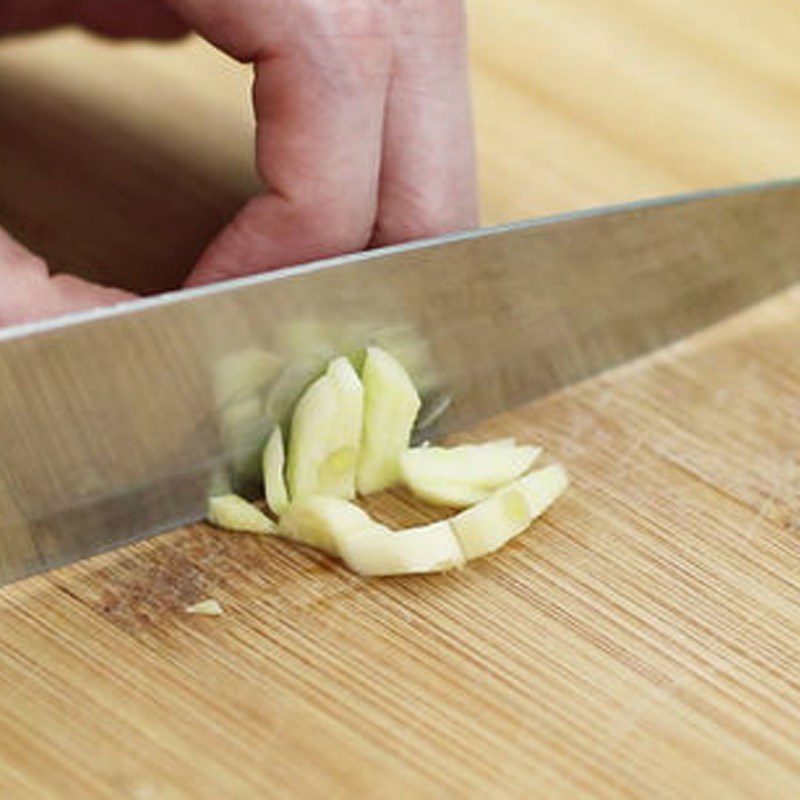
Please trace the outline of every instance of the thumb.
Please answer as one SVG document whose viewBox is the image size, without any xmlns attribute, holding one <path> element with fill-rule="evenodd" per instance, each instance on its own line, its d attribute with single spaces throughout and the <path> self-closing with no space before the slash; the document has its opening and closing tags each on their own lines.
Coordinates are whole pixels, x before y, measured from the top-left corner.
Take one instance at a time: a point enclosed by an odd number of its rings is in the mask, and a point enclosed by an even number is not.
<svg viewBox="0 0 800 800">
<path fill-rule="evenodd" d="M 0 229 L 0 327 L 34 321 L 98 307 L 111 305 L 136 298 L 131 293 L 94 284 L 73 276 L 64 275 L 50 276 L 46 263 Z"/>
</svg>

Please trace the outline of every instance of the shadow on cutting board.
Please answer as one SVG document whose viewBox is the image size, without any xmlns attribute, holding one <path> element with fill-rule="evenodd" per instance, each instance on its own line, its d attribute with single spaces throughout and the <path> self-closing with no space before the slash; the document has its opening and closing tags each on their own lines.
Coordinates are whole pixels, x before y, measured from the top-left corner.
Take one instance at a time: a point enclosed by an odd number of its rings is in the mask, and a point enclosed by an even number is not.
<svg viewBox="0 0 800 800">
<path fill-rule="evenodd" d="M 45 258 L 54 272 L 68 272 L 142 293 L 159 292 L 179 285 L 211 238 L 257 188 L 255 176 L 248 182 L 238 175 L 223 183 L 209 166 L 180 153 L 180 147 L 160 141 L 155 131 L 151 139 L 114 116 L 114 108 L 99 109 L 29 73 L 12 68 L 0 72 L 0 226 Z"/>
</svg>

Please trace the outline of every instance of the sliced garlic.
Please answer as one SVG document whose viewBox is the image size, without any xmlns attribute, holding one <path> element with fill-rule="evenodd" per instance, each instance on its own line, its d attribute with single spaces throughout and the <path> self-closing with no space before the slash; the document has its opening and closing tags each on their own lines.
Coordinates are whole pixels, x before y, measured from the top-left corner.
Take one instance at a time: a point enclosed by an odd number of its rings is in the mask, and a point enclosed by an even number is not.
<svg viewBox="0 0 800 800">
<path fill-rule="evenodd" d="M 464 564 L 465 558 L 453 531 L 447 521 L 440 521 L 427 525 L 394 532 L 381 526 L 359 529 L 338 541 L 339 555 L 349 568 L 364 576 L 383 576 L 440 572 L 459 567 Z"/>
<path fill-rule="evenodd" d="M 263 454 L 263 462 L 262 467 L 266 500 L 273 513 L 279 516 L 284 513 L 289 504 L 288 494 L 284 475 L 285 465 L 285 455 L 282 431 L 278 425 L 273 431 L 269 438 Z"/>
<path fill-rule="evenodd" d="M 456 507 L 465 507 L 486 497 L 494 490 L 509 483 L 526 472 L 541 453 L 541 448 L 530 446 L 517 446 L 513 440 L 504 439 L 476 445 L 463 445 L 450 448 L 436 447 L 420 447 L 407 450 L 400 456 L 400 467 L 404 483 L 414 494 L 431 503 Z"/>
<path fill-rule="evenodd" d="M 357 473 L 357 490 L 364 495 L 380 491 L 398 482 L 400 475 L 400 454 L 408 448 L 413 425 L 421 404 L 420 398 L 410 377 L 401 363 L 381 348 L 370 347 L 367 351 L 361 376 L 364 389 L 363 435 Z"/>
<path fill-rule="evenodd" d="M 433 505 L 457 509 L 468 508 L 489 497 L 492 493 L 491 489 L 471 485 L 452 482 L 448 483 L 443 482 L 437 483 L 430 482 L 415 484 L 412 490 L 413 494 L 420 499 Z"/>
<path fill-rule="evenodd" d="M 210 498 L 208 502 L 207 520 L 214 525 L 225 530 L 263 534 L 274 534 L 277 530 L 277 525 L 255 506 L 240 496 L 233 494 L 229 494 Z"/>
<path fill-rule="evenodd" d="M 314 495 L 292 503 L 279 521 L 279 533 L 291 539 L 317 548 L 334 555 L 339 555 L 339 546 L 347 537 L 368 529 L 379 528 L 388 531 L 359 507 L 344 499 L 319 495 Z"/>
<path fill-rule="evenodd" d="M 491 497 L 458 514 L 449 521 L 457 537 L 466 558 L 472 560 L 496 551 L 525 529 L 564 492 L 569 483 L 566 471 L 558 464 L 531 473 L 494 493 Z"/>
<path fill-rule="evenodd" d="M 564 467 L 559 464 L 553 464 L 530 473 L 517 481 L 517 485 L 521 487 L 525 493 L 528 500 L 531 512 L 534 519 L 543 514 L 568 487 L 570 482 L 568 474 Z"/>
<path fill-rule="evenodd" d="M 363 387 L 349 360 L 343 356 L 331 362 L 325 374 L 312 384 L 299 399 L 292 418 L 286 476 L 290 496 L 293 501 L 317 494 L 348 498 L 355 497 L 355 480 L 362 430 L 363 404 Z"/>
<path fill-rule="evenodd" d="M 338 498 L 315 496 L 291 505 L 280 521 L 279 532 L 289 538 L 317 548 L 342 559 L 348 567 L 360 574 L 371 576 L 437 572 L 463 565 L 465 559 L 454 534 L 446 521 L 395 532 L 371 518 L 366 512 L 351 502 Z"/>
<path fill-rule="evenodd" d="M 219 616 L 223 614 L 223 609 L 218 601 L 213 599 L 206 599 L 185 608 L 185 612 L 189 614 L 205 616 Z"/>
</svg>

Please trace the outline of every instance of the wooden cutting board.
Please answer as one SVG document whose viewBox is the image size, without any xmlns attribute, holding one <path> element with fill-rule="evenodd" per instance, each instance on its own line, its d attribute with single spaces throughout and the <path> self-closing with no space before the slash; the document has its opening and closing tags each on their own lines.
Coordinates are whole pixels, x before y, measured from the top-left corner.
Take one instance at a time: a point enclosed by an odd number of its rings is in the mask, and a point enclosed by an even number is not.
<svg viewBox="0 0 800 800">
<path fill-rule="evenodd" d="M 655 798 L 798 798 L 800 791 L 800 297 L 796 289 L 660 353 L 486 423 L 467 436 L 512 435 L 542 443 L 571 470 L 575 486 L 536 528 L 497 555 L 453 575 L 362 581 L 326 558 L 281 543 L 194 527 L 0 590 L 0 798 L 393 798 L 398 797 Z M 800 17 L 786 0 L 492 0 L 473 0 L 475 79 L 486 219 L 495 221 L 678 190 L 800 172 Z M 245 72 L 199 45 L 111 48 L 65 34 L 0 45 L 0 221 L 58 264 L 96 274 L 142 268 L 151 287 L 188 268 L 203 242 L 253 188 Z M 398 525 L 420 517 L 390 496 L 373 508 Z M 226 608 L 221 618 L 187 617 L 185 605 L 210 596 Z"/>
</svg>

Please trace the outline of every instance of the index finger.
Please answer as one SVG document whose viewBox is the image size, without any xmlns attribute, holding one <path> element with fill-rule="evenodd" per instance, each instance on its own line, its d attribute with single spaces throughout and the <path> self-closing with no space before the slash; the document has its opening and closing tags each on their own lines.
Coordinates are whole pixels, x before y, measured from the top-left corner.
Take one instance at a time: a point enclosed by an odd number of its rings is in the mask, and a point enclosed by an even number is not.
<svg viewBox="0 0 800 800">
<path fill-rule="evenodd" d="M 393 6 L 396 15 L 395 34 L 395 64 L 388 99 L 378 217 L 373 244 L 382 246 L 474 227 L 478 222 L 477 186 L 472 114 L 468 73 L 466 16 L 462 0 L 396 0 Z"/>
<path fill-rule="evenodd" d="M 384 3 L 359 2 L 274 4 L 243 0 L 227 7 L 225 25 L 208 9 L 219 0 L 173 0 L 200 21 L 199 32 L 208 33 L 232 55 L 255 64 L 254 102 L 256 117 L 257 166 L 266 186 L 264 194 L 251 200 L 204 254 L 188 283 L 195 285 L 361 249 L 369 242 L 376 216 L 385 102 L 391 64 L 389 20 Z"/>
</svg>

